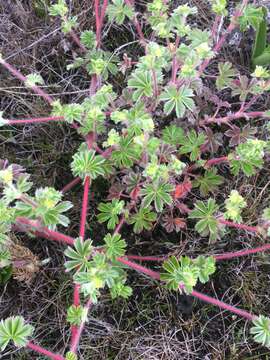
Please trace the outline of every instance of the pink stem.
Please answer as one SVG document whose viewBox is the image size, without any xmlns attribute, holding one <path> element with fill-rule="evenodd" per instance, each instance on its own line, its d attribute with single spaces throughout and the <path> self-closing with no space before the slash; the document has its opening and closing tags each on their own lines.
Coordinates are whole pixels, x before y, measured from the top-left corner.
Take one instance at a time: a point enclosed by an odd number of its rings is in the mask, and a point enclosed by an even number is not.
<svg viewBox="0 0 270 360">
<path fill-rule="evenodd" d="M 81 179 L 80 177 L 76 177 L 76 178 L 63 187 L 61 191 L 63 193 L 65 193 L 70 190 L 75 186 L 80 183 Z"/>
<path fill-rule="evenodd" d="M 219 164 L 219 163 L 228 162 L 228 158 L 227 156 L 223 156 L 225 157 L 215 158 L 211 159 L 206 162 L 204 166 L 207 167 L 211 167 L 211 166 Z"/>
<path fill-rule="evenodd" d="M 23 75 L 16 69 L 4 60 L 1 60 L 0 62 L 12 75 L 20 80 L 20 81 L 24 82 L 28 79 Z M 36 93 L 45 99 L 51 106 L 54 101 L 53 98 L 39 87 L 37 86 L 31 86 L 31 89 Z"/>
<path fill-rule="evenodd" d="M 214 257 L 217 261 L 222 260 L 226 260 L 234 258 L 236 258 L 244 256 L 248 256 L 248 255 L 266 251 L 269 250 L 270 250 L 270 244 L 266 244 L 260 247 L 250 249 L 242 250 L 234 252 L 230 252 L 219 255 L 213 255 Z"/>
<path fill-rule="evenodd" d="M 230 227 L 234 227 L 235 228 L 244 230 L 257 233 L 259 232 L 259 228 L 258 227 L 250 226 L 244 224 L 240 224 L 225 220 L 222 219 L 218 219 L 218 220 L 220 223 Z"/>
<path fill-rule="evenodd" d="M 178 66 L 178 64 L 176 55 L 176 51 L 179 46 L 180 41 L 180 37 L 178 36 L 176 37 L 175 48 L 175 53 L 173 57 L 172 68 L 172 77 L 171 79 L 174 84 L 176 83 L 177 72 L 179 64 Z"/>
<path fill-rule="evenodd" d="M 265 112 L 259 111 L 255 112 L 238 112 L 224 117 L 216 118 L 210 118 L 200 121 L 200 124 L 201 126 L 212 123 L 215 123 L 219 125 L 230 122 L 232 120 L 243 118 L 253 118 L 260 117 L 269 118 L 270 116 L 265 114 Z"/>
<path fill-rule="evenodd" d="M 146 256 L 130 255 L 126 255 L 125 257 L 130 260 L 146 261 L 155 262 L 161 262 L 167 259 L 169 257 L 167 256 Z"/>
<path fill-rule="evenodd" d="M 79 38 L 76 33 L 72 30 L 69 33 L 69 34 L 75 44 L 79 47 L 82 52 L 87 52 L 87 50 L 83 44 L 81 42 Z"/>
<path fill-rule="evenodd" d="M 17 125 L 31 123 L 44 123 L 52 121 L 64 121 L 64 117 L 60 116 L 50 116 L 52 117 L 36 118 L 26 119 L 10 120 L 6 120 L 9 126 L 10 125 Z"/>
<path fill-rule="evenodd" d="M 191 295 L 203 301 L 236 314 L 247 319 L 251 321 L 255 319 L 257 317 L 256 316 L 246 311 L 242 310 L 216 299 L 203 294 L 194 290 L 195 291 L 192 291 Z M 153 279 L 158 280 L 160 280 L 160 273 L 151 270 L 133 262 L 119 258 L 117 258 L 118 261 L 139 272 L 147 275 Z M 182 289 L 184 285 L 180 284 L 179 283 L 179 288 Z"/>
<path fill-rule="evenodd" d="M 44 355 L 50 358 L 50 359 L 57 360 L 66 360 L 62 356 L 51 352 L 31 342 L 28 342 L 26 345 L 27 348 L 32 350 L 39 354 Z"/>
<path fill-rule="evenodd" d="M 108 6 L 108 0 L 104 0 L 103 5 L 101 10 L 100 21 L 100 33 L 101 31 L 103 26 L 106 13 L 106 10 Z"/>
<path fill-rule="evenodd" d="M 133 19 L 133 22 L 136 28 L 138 34 L 141 41 L 144 45 L 146 44 L 146 40 L 142 31 L 142 29 L 140 24 L 137 19 L 136 14 Z M 130 0 L 125 0 L 125 2 L 128 6 L 133 7 L 133 5 Z"/>
<path fill-rule="evenodd" d="M 125 217 L 123 216 L 120 220 L 114 231 L 114 235 L 120 232 L 121 229 L 125 222 Z"/>
<path fill-rule="evenodd" d="M 124 258 L 119 257 L 118 256 L 117 261 L 141 273 L 143 273 L 156 280 L 160 280 L 160 275 L 158 272 L 152 271 L 152 270 L 138 264 L 130 261 Z"/>
<path fill-rule="evenodd" d="M 32 228 L 36 229 L 37 234 L 48 239 L 63 243 L 65 243 L 69 245 L 73 245 L 74 244 L 74 240 L 73 238 L 58 232 L 49 229 L 45 227 L 40 226 L 36 221 L 30 220 L 23 217 L 17 217 L 16 222 L 22 225 L 25 225 L 30 228 L 29 231 Z"/>
<path fill-rule="evenodd" d="M 252 321 L 257 318 L 256 317 L 256 316 L 246 311 L 233 306 L 214 298 L 193 290 L 191 294 L 193 296 L 207 303 L 211 304 L 220 308 L 223 309 L 247 319 L 247 320 Z"/>
<path fill-rule="evenodd" d="M 100 22 L 99 11 L 99 7 L 100 3 L 99 0 L 95 0 L 94 4 L 95 6 L 95 10 L 96 26 L 96 37 L 97 45 L 99 48 L 100 44 Z"/>
<path fill-rule="evenodd" d="M 82 204 L 81 216 L 80 229 L 80 237 L 81 237 L 83 241 L 85 237 L 85 230 L 87 214 L 88 205 L 89 193 L 90 181 L 90 177 L 86 176 L 84 184 L 84 188 Z M 74 285 L 73 301 L 73 305 L 78 306 L 80 305 L 80 286 L 77 284 Z M 72 335 L 71 339 L 71 343 L 73 344 L 75 340 L 74 340 L 77 336 L 77 334 L 79 330 L 77 326 L 72 326 L 71 329 Z"/>
<path fill-rule="evenodd" d="M 75 335 L 72 340 L 70 351 L 76 354 L 77 352 L 78 347 L 82 332 L 83 332 L 85 326 L 86 318 L 85 321 L 82 322 L 78 328 Z M 89 299 L 87 302 L 87 303 L 84 308 L 85 308 L 86 312 L 87 313 L 88 313 L 92 304 L 92 301 Z"/>
<path fill-rule="evenodd" d="M 231 22 L 223 35 L 215 46 L 213 50 L 214 52 L 218 53 L 225 42 L 228 36 L 237 26 L 237 20 L 242 14 L 248 2 L 248 0 L 243 0 L 242 3 L 241 7 L 237 10 L 236 11 L 232 18 Z M 199 71 L 199 75 L 201 75 L 205 69 L 209 64 L 211 59 L 205 59 L 201 65 Z"/>
</svg>

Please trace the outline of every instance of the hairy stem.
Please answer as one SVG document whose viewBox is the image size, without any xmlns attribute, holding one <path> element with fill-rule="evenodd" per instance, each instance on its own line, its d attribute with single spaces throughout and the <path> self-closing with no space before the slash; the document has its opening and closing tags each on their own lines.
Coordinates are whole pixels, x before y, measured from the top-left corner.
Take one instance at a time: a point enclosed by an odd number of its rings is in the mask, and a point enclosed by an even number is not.
<svg viewBox="0 0 270 360">
<path fill-rule="evenodd" d="M 72 340 L 70 351 L 76 354 L 77 352 L 78 347 L 81 336 L 85 326 L 85 324 L 87 320 L 87 315 L 80 325 L 77 330 L 75 335 Z M 91 307 L 92 303 L 93 302 L 89 299 L 84 307 L 86 315 L 89 311 Z"/>
<path fill-rule="evenodd" d="M 16 69 L 11 65 L 4 60 L 2 59 L 1 58 L 0 62 L 12 75 L 21 81 L 25 83 L 25 82 L 27 79 L 21 72 Z M 54 99 L 37 85 L 35 85 L 30 87 L 34 92 L 42 97 L 43 97 L 51 106 L 54 101 Z"/>
<path fill-rule="evenodd" d="M 65 193 L 72 189 L 72 188 L 81 182 L 81 178 L 79 177 L 77 177 L 63 187 L 61 191 L 63 193 Z"/>
<path fill-rule="evenodd" d="M 26 346 L 27 348 L 32 350 L 41 355 L 44 355 L 48 357 L 53 360 L 65 360 L 63 356 L 54 353 L 45 349 L 42 347 L 31 342 L 28 342 Z"/>
<path fill-rule="evenodd" d="M 40 123 L 45 123 L 53 121 L 63 121 L 65 120 L 63 116 L 53 116 L 49 117 L 37 118 L 26 119 L 10 120 L 6 120 L 8 125 L 18 125 L 23 124 Z"/>
<path fill-rule="evenodd" d="M 138 20 L 136 14 L 133 19 L 133 22 L 136 29 L 139 37 L 141 41 L 144 46 L 146 45 L 146 40 L 143 33 L 142 28 Z M 129 0 L 125 0 L 126 5 L 131 6 L 129 7 L 133 7 L 133 5 L 131 1 Z"/>
<path fill-rule="evenodd" d="M 248 231 L 252 232 L 259 233 L 259 228 L 256 226 L 249 226 L 244 224 L 240 224 L 229 221 L 222 219 L 218 219 L 219 223 L 220 223 L 227 226 L 232 227 L 239 229 Z"/>
<path fill-rule="evenodd" d="M 207 168 L 212 166 L 215 165 L 225 162 L 228 162 L 228 158 L 227 156 L 223 156 L 225 157 L 214 158 L 207 161 L 204 166 Z"/>
<path fill-rule="evenodd" d="M 224 117 L 217 118 L 213 118 L 213 117 L 200 121 L 200 124 L 201 126 L 213 123 L 220 125 L 228 123 L 233 120 L 244 118 L 246 119 L 260 117 L 266 118 L 270 118 L 270 115 L 264 114 L 266 113 L 262 111 L 252 112 L 248 112 L 240 111 L 233 114 L 228 115 Z"/>
<path fill-rule="evenodd" d="M 232 252 L 225 253 L 220 255 L 213 255 L 213 256 L 217 261 L 224 260 L 228 260 L 234 258 L 236 258 L 262 252 L 270 250 L 270 244 L 266 244 L 259 247 L 248 249 Z"/>
</svg>

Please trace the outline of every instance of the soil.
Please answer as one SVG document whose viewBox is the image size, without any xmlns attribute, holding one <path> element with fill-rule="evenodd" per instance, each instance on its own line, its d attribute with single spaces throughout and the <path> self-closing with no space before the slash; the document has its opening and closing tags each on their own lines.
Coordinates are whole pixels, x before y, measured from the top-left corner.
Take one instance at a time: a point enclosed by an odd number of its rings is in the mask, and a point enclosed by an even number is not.
<svg viewBox="0 0 270 360">
<path fill-rule="evenodd" d="M 128 281 L 134 290 L 130 301 L 117 300 L 113 302 L 106 291 L 91 312 L 80 346 L 80 360 L 234 360 L 269 359 L 270 352 L 254 343 L 249 337 L 249 325 L 243 320 L 221 310 L 194 300 L 189 296 L 171 293 L 145 276 L 130 271 Z M 79 102 L 84 98 L 89 86 L 89 76 L 82 70 L 67 72 L 66 65 L 74 59 L 78 50 L 60 33 L 58 21 L 49 19 L 43 0 L 24 1 L 12 0 L 0 0 L 0 48 L 6 59 L 26 74 L 38 70 L 48 85 L 47 90 L 65 102 Z M 38 238 L 17 234 L 17 242 L 27 247 L 41 260 L 50 259 L 29 284 L 12 279 L 6 285 L 0 285 L 0 318 L 20 314 L 31 321 L 35 328 L 36 340 L 40 345 L 60 353 L 68 348 L 69 327 L 66 322 L 66 310 L 72 298 L 71 278 L 64 270 L 63 246 Z M 53 186 L 59 190 L 73 178 L 68 164 L 82 140 L 68 125 L 50 123 L 49 125 L 27 125 L 0 129 L 0 157 L 24 166 L 32 176 L 32 181 L 38 186 Z M 269 314 L 270 310 L 269 266 L 270 256 L 266 253 L 219 263 L 217 271 L 208 284 L 197 288 L 205 293 L 255 313 Z M 130 227 L 123 228 L 123 236 L 128 243 L 129 253 L 144 255 L 161 255 L 171 253 L 191 255 L 218 253 L 240 249 L 245 246 L 262 244 L 264 240 L 246 233 L 231 230 L 216 244 L 209 245 L 207 239 L 201 238 L 190 223 L 185 231 L 168 233 L 160 226 L 149 232 L 138 235 L 133 234 Z M 268 206 L 270 197 L 269 186 L 270 167 L 268 162 L 259 174 L 251 178 L 236 177 L 232 178 L 226 165 L 219 167 L 220 172 L 226 179 L 222 194 L 216 193 L 215 197 L 221 201 L 234 189 L 240 189 L 249 205 L 243 216 L 251 224 L 255 224 L 262 209 Z M 51 111 L 42 100 L 28 91 L 1 68 L 0 107 L 8 118 L 28 118 L 46 115 Z M 208 76 L 217 74 L 217 61 L 229 61 L 244 74 L 249 74 L 251 70 L 250 59 L 252 32 L 243 35 L 235 31 L 218 57 L 207 69 Z M 98 180 L 93 184 L 90 209 L 87 221 L 87 237 L 91 237 L 97 246 L 106 234 L 105 226 L 98 224 L 95 216 L 97 204 L 107 196 L 108 184 Z M 104 47 L 110 50 L 136 38 L 133 27 L 128 24 L 121 28 L 105 26 Z M 92 0 L 70 1 L 73 14 L 77 14 L 82 31 L 94 24 L 92 4 Z M 67 229 L 61 229 L 72 236 L 77 237 L 82 189 L 79 185 L 65 196 L 75 205 L 70 214 L 72 225 Z M 213 19 L 207 1 L 190 0 L 199 10 L 200 17 L 194 18 L 194 22 L 203 28 L 210 28 Z M 4 360 L 45 359 L 26 351 L 9 348 L 0 357 Z M 270 95 L 262 97 L 252 108 L 257 111 L 270 109 Z M 119 49 L 119 56 L 126 52 L 135 59 L 141 50 L 135 42 L 129 48 Z M 263 120 L 256 120 L 251 124 L 262 137 L 266 136 Z M 226 91 L 222 91 L 222 100 L 232 102 L 232 110 L 240 104 Z M 124 78 L 118 77 L 113 86 L 121 88 Z M 227 152 L 229 145 L 227 140 L 226 147 L 220 148 L 218 157 Z M 216 134 L 224 132 L 225 128 L 213 128 Z M 208 86 L 214 88 L 210 81 L 206 79 Z M 200 196 L 195 190 L 194 199 Z M 185 1 L 173 1 L 178 5 Z M 237 124 L 244 126 L 243 120 Z M 165 125 L 160 123 L 160 129 Z"/>
</svg>

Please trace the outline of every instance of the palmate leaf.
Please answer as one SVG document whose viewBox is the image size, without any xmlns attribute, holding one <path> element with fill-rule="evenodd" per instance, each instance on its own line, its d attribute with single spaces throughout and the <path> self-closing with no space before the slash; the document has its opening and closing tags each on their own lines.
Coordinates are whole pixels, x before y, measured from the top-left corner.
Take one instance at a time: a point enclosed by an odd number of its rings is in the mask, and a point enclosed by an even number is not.
<svg viewBox="0 0 270 360">
<path fill-rule="evenodd" d="M 209 280 L 209 276 L 215 272 L 215 259 L 212 257 L 208 257 L 200 256 L 193 260 L 186 256 L 182 256 L 178 260 L 174 255 L 167 260 L 163 264 L 163 268 L 166 272 L 161 273 L 161 280 L 165 281 L 169 289 L 176 290 L 182 290 L 181 285 L 184 291 L 189 294 L 192 293 L 194 287 L 198 281 L 205 283 Z"/>
<path fill-rule="evenodd" d="M 193 91 L 189 88 L 185 86 L 183 86 L 178 89 L 174 85 L 170 85 L 172 86 L 167 87 L 160 97 L 160 100 L 165 102 L 164 109 L 164 110 L 167 115 L 169 114 L 175 109 L 177 117 L 179 118 L 183 117 L 187 109 L 191 111 L 195 108 L 195 104 L 192 98 L 194 96 Z"/>
<path fill-rule="evenodd" d="M 67 323 L 68 321 L 71 325 L 75 325 L 78 326 L 84 321 L 87 316 L 87 312 L 82 306 L 78 305 L 78 306 L 73 305 L 69 307 L 67 311 Z"/>
<path fill-rule="evenodd" d="M 110 229 L 114 229 L 117 224 L 118 224 L 119 220 L 119 216 L 123 211 L 124 205 L 124 201 L 116 199 L 113 199 L 112 202 L 106 203 L 100 203 L 98 207 L 99 212 L 101 213 L 97 215 L 98 220 L 100 223 L 107 222 L 107 228 Z"/>
<path fill-rule="evenodd" d="M 217 174 L 217 169 L 213 169 L 207 170 L 203 176 L 200 176 L 193 181 L 193 187 L 199 187 L 200 191 L 201 196 L 207 196 L 210 192 L 214 192 L 218 187 L 220 185 L 223 183 L 224 179 L 223 177 Z"/>
<path fill-rule="evenodd" d="M 148 71 L 140 71 L 136 70 L 138 71 L 133 72 L 131 77 L 129 81 L 128 82 L 128 87 L 135 90 L 133 94 L 133 101 L 137 101 L 143 96 L 149 97 L 153 96 L 152 78 L 150 72 Z"/>
<path fill-rule="evenodd" d="M 112 0 L 112 4 L 108 5 L 107 10 L 107 14 L 109 18 L 110 23 L 111 22 L 115 21 L 118 25 L 120 25 L 124 22 L 125 18 L 131 19 L 134 15 L 133 9 L 130 6 L 126 5 L 124 0 Z"/>
<path fill-rule="evenodd" d="M 86 271 L 89 260 L 89 258 L 91 255 L 93 249 L 91 240 L 87 240 L 83 241 L 81 238 L 77 238 L 74 243 L 74 247 L 69 247 L 65 250 L 64 255 L 68 258 L 70 259 L 65 262 L 65 267 L 68 271 L 75 270 L 79 272 L 80 271 Z"/>
<path fill-rule="evenodd" d="M 117 281 L 119 282 L 115 282 L 110 289 L 110 292 L 112 299 L 117 299 L 115 298 L 121 297 L 125 299 L 128 299 L 132 294 L 132 288 L 126 285 L 121 281 Z"/>
<path fill-rule="evenodd" d="M 125 137 L 121 137 L 118 146 L 115 150 L 113 150 L 111 158 L 116 166 L 121 168 L 122 167 L 127 168 L 131 167 L 134 163 L 140 159 L 141 154 L 142 150 L 140 146 L 134 143 L 133 138 L 132 136 L 127 136 Z"/>
<path fill-rule="evenodd" d="M 138 212 L 132 215 L 131 216 L 129 220 L 128 219 L 129 224 L 134 224 L 133 231 L 138 234 L 139 233 L 143 231 L 144 229 L 149 230 L 152 228 L 152 223 L 157 220 L 156 219 L 157 217 L 156 213 L 152 212 L 150 208 L 141 207 Z"/>
<path fill-rule="evenodd" d="M 20 316 L 16 316 L 14 317 L 10 317 L 6 319 L 1 321 L 0 326 L 0 347 L 2 351 L 4 350 L 10 341 L 13 341 L 16 347 L 22 347 L 26 345 L 28 341 L 28 337 L 32 336 L 33 331 L 33 327 L 30 325 L 25 323 L 25 320 Z"/>
<path fill-rule="evenodd" d="M 265 154 L 264 151 L 267 145 L 266 141 L 255 139 L 248 139 L 245 143 L 241 143 L 236 149 L 235 153 L 229 154 L 228 159 L 230 163 L 231 170 L 234 175 L 238 175 L 241 169 L 246 176 L 251 176 L 256 174 L 256 168 L 261 169 L 263 165 L 263 159 Z"/>
<path fill-rule="evenodd" d="M 165 205 L 170 205 L 172 202 L 172 196 L 169 194 L 174 190 L 174 186 L 168 183 L 160 182 L 161 181 L 156 181 L 150 184 L 146 184 L 144 189 L 142 189 L 140 193 L 144 197 L 142 202 L 142 206 L 146 208 L 148 208 L 154 201 L 154 205 L 157 212 L 161 212 L 163 209 Z"/>
<path fill-rule="evenodd" d="M 250 25 L 256 31 L 259 27 L 260 23 L 263 21 L 264 17 L 264 12 L 262 7 L 257 7 L 251 4 L 250 4 L 245 7 L 243 14 L 238 19 L 240 26 L 240 30 L 243 31 L 247 29 Z"/>
<path fill-rule="evenodd" d="M 161 280 L 165 281 L 169 289 L 176 290 L 180 289 L 180 285 L 184 285 L 184 291 L 188 294 L 192 292 L 194 286 L 196 285 L 198 277 L 198 271 L 197 267 L 194 267 L 190 258 L 186 257 L 181 257 L 179 260 L 173 256 L 163 263 L 163 269 L 167 272 L 161 273 Z"/>
<path fill-rule="evenodd" d="M 163 131 L 162 132 L 162 139 L 165 143 L 176 146 L 179 146 L 181 141 L 183 141 L 183 138 L 185 138 L 184 131 L 182 128 L 175 125 L 171 125 L 166 127 L 165 127 Z"/>
<path fill-rule="evenodd" d="M 215 212 L 216 213 L 220 207 L 216 204 L 214 199 L 210 198 L 205 204 L 203 201 L 198 201 L 195 205 L 195 209 L 189 214 L 189 218 L 194 219 L 198 219 L 195 228 L 202 236 L 209 236 L 210 243 L 215 242 L 218 236 L 218 221 L 215 216 Z"/>
<path fill-rule="evenodd" d="M 269 318 L 262 315 L 261 315 L 254 320 L 253 321 L 253 325 L 254 325 L 250 330 L 250 332 L 253 336 L 254 341 L 261 344 L 266 347 L 270 348 L 270 320 Z"/>
<path fill-rule="evenodd" d="M 68 12 L 68 8 L 65 0 L 57 0 L 56 4 L 53 5 L 49 7 L 49 12 L 51 16 L 59 16 L 64 17 Z"/>
<path fill-rule="evenodd" d="M 118 257 L 120 257 L 124 255 L 125 254 L 125 250 L 127 245 L 124 239 L 122 239 L 120 234 L 116 234 L 112 235 L 111 234 L 107 234 L 104 238 L 105 246 L 105 251 L 106 255 L 109 259 L 114 260 Z"/>
<path fill-rule="evenodd" d="M 26 87 L 30 87 L 30 88 L 37 85 L 43 85 L 44 83 L 44 81 L 40 74 L 33 73 L 26 76 L 25 85 Z"/>
<path fill-rule="evenodd" d="M 85 30 L 87 31 L 83 31 L 80 36 L 81 43 L 88 49 L 91 49 L 95 47 L 96 39 L 95 33 L 94 32 L 90 30 Z"/>
<path fill-rule="evenodd" d="M 197 134 L 195 130 L 193 128 L 192 130 L 188 132 L 186 136 L 181 139 L 180 142 L 181 146 L 179 152 L 181 154 L 189 154 L 190 152 L 190 160 L 192 161 L 196 161 L 199 157 L 201 152 L 200 147 L 205 143 L 206 139 L 205 135 L 202 133 Z"/>
<path fill-rule="evenodd" d="M 232 190 L 229 197 L 225 201 L 225 205 L 226 211 L 224 214 L 225 219 L 229 219 L 234 221 L 235 222 L 239 223 L 242 221 L 241 214 L 242 209 L 244 209 L 247 205 L 247 204 L 243 197 L 239 194 L 237 190 Z"/>
<path fill-rule="evenodd" d="M 92 180 L 96 179 L 100 175 L 104 176 L 105 175 L 105 171 L 104 166 L 105 160 L 102 156 L 98 155 L 95 155 L 95 151 L 86 149 L 81 149 L 83 150 L 79 150 L 73 157 L 73 160 L 71 164 L 71 168 L 74 175 L 74 176 L 78 176 L 82 178 L 83 179 L 87 176 L 89 176 Z"/>
<path fill-rule="evenodd" d="M 223 63 L 219 63 L 218 66 L 219 74 L 216 80 L 216 85 L 218 90 L 221 90 L 225 88 L 230 87 L 232 82 L 233 77 L 236 76 L 236 72 L 231 63 L 230 62 L 227 62 Z"/>
</svg>

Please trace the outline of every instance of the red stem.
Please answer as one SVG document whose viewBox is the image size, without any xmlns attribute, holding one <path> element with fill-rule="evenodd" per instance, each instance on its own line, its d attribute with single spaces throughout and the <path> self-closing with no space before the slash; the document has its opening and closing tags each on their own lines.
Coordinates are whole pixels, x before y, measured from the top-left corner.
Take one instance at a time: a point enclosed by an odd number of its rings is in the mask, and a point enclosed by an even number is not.
<svg viewBox="0 0 270 360">
<path fill-rule="evenodd" d="M 218 53 L 225 42 L 228 36 L 237 26 L 237 20 L 242 14 L 246 5 L 247 5 L 248 1 L 249 0 L 243 0 L 240 9 L 235 12 L 232 18 L 231 22 L 223 35 L 220 39 L 215 46 L 213 50 L 214 52 Z M 199 71 L 199 76 L 203 73 L 205 69 L 209 64 L 211 59 L 205 59 L 201 65 Z"/>
<path fill-rule="evenodd" d="M 147 256 L 131 255 L 126 255 L 125 257 L 130 260 L 146 261 L 155 262 L 161 262 L 167 259 L 169 257 L 167 256 Z"/>
<path fill-rule="evenodd" d="M 17 125 L 29 123 L 44 123 L 52 121 L 64 121 L 64 117 L 62 116 L 52 116 L 50 117 L 36 118 L 26 119 L 10 120 L 6 120 L 8 125 Z"/>
<path fill-rule="evenodd" d="M 250 249 L 242 250 L 234 252 L 230 252 L 219 255 L 213 255 L 216 260 L 218 261 L 222 260 L 226 260 L 239 257 L 246 256 L 260 252 L 264 252 L 265 251 L 270 250 L 270 244 L 266 244 L 260 247 Z"/>
<path fill-rule="evenodd" d="M 191 294 L 193 296 L 205 302 L 223 309 L 247 319 L 247 320 L 252 321 L 258 317 L 246 311 L 238 308 L 234 306 L 228 304 L 212 297 L 210 297 L 197 291 L 193 290 Z"/>
<path fill-rule="evenodd" d="M 50 359 L 57 360 L 66 360 L 62 356 L 51 352 L 31 342 L 28 342 L 26 345 L 27 348 L 32 350 L 39 354 L 44 355 L 50 358 Z"/>
<path fill-rule="evenodd" d="M 99 0 L 95 0 L 94 4 L 95 6 L 95 10 L 96 26 L 96 35 L 97 47 L 101 46 L 100 45 L 100 25 L 99 8 L 99 4 L 100 6 Z"/>
<path fill-rule="evenodd" d="M 251 321 L 255 319 L 257 317 L 256 316 L 244 310 L 239 309 L 234 306 L 232 306 L 221 301 L 203 294 L 194 290 L 195 291 L 192 291 L 191 295 L 203 301 L 236 314 L 247 319 Z M 117 258 L 118 261 L 139 272 L 147 275 L 153 279 L 158 280 L 160 280 L 160 273 L 151 270 L 133 262 L 119 258 Z M 179 288 L 182 289 L 184 285 L 180 284 L 179 283 Z"/>
<path fill-rule="evenodd" d="M 225 220 L 222 219 L 218 219 L 218 220 L 220 223 L 230 227 L 234 227 L 235 228 L 244 230 L 257 233 L 259 232 L 259 228 L 258 227 L 250 226 L 244 224 L 240 224 Z"/>
<path fill-rule="evenodd" d="M 69 33 L 69 34 L 75 44 L 79 47 L 82 52 L 87 52 L 87 50 L 83 44 L 81 42 L 79 38 L 76 33 L 72 30 Z"/>
<path fill-rule="evenodd" d="M 81 182 L 81 178 L 80 177 L 76 177 L 76 178 L 63 187 L 61 191 L 63 193 L 65 193 L 70 190 L 75 186 Z"/>
<path fill-rule="evenodd" d="M 142 31 L 142 29 L 140 24 L 137 19 L 136 14 L 133 19 L 133 22 L 135 26 L 140 39 L 143 44 L 146 45 L 146 40 Z M 131 6 L 129 7 L 133 7 L 133 5 L 130 0 L 125 0 L 126 5 Z"/>
<path fill-rule="evenodd" d="M 219 124 L 217 125 L 225 124 L 231 121 L 232 120 L 243 118 L 251 118 L 262 117 L 266 118 L 270 117 L 269 115 L 267 116 L 264 111 L 251 112 L 247 112 L 241 111 L 233 114 L 228 115 L 224 117 L 216 118 L 210 118 L 200 121 L 200 125 L 202 126 L 207 124 L 214 123 Z"/>
<path fill-rule="evenodd" d="M 4 60 L 1 60 L 0 62 L 12 75 L 20 80 L 20 81 L 24 82 L 28 79 L 27 78 L 11 65 Z M 54 101 L 53 98 L 39 87 L 37 86 L 31 86 L 31 89 L 37 94 L 44 98 L 51 106 Z"/>
<path fill-rule="evenodd" d="M 120 232 L 121 229 L 125 222 L 125 217 L 123 216 L 120 220 L 114 231 L 114 235 Z"/>
<path fill-rule="evenodd" d="M 80 237 L 81 237 L 83 241 L 85 237 L 85 230 L 87 214 L 88 202 L 89 197 L 90 177 L 86 176 L 84 184 L 84 188 L 82 204 L 81 216 L 80 229 Z M 78 306 L 80 305 L 80 286 L 77 284 L 74 285 L 73 301 L 73 305 Z M 76 326 L 71 326 L 71 330 L 72 335 L 71 340 L 72 345 L 75 341 L 75 339 L 78 335 L 79 328 Z"/>
<path fill-rule="evenodd" d="M 51 230 L 47 229 L 49 228 L 43 227 L 35 221 L 34 220 L 30 220 L 26 218 L 22 217 L 17 217 L 16 222 L 20 225 L 26 225 L 31 231 L 31 228 L 36 230 L 37 235 L 44 237 L 48 239 L 63 243 L 65 243 L 69 245 L 73 245 L 74 244 L 74 240 L 73 238 L 63 234 L 56 231 Z"/>
<path fill-rule="evenodd" d="M 176 37 L 175 48 L 175 52 L 173 57 L 172 68 L 172 75 L 171 79 L 174 84 L 176 83 L 177 72 L 179 64 L 178 66 L 178 64 L 176 55 L 176 51 L 179 46 L 180 41 L 180 37 L 178 36 Z"/>
<path fill-rule="evenodd" d="M 228 158 L 227 156 L 223 156 L 225 157 L 214 158 L 207 161 L 204 166 L 207 167 L 211 167 L 211 166 L 219 164 L 219 163 L 228 162 Z"/>
<path fill-rule="evenodd" d="M 85 326 L 86 318 L 84 322 L 83 320 L 82 322 L 78 328 L 75 335 L 72 340 L 70 351 L 76 354 L 77 352 L 78 347 L 82 332 L 83 332 Z M 92 301 L 89 299 L 87 302 L 87 303 L 84 308 L 87 314 L 88 314 L 89 311 L 92 304 Z"/>
</svg>

